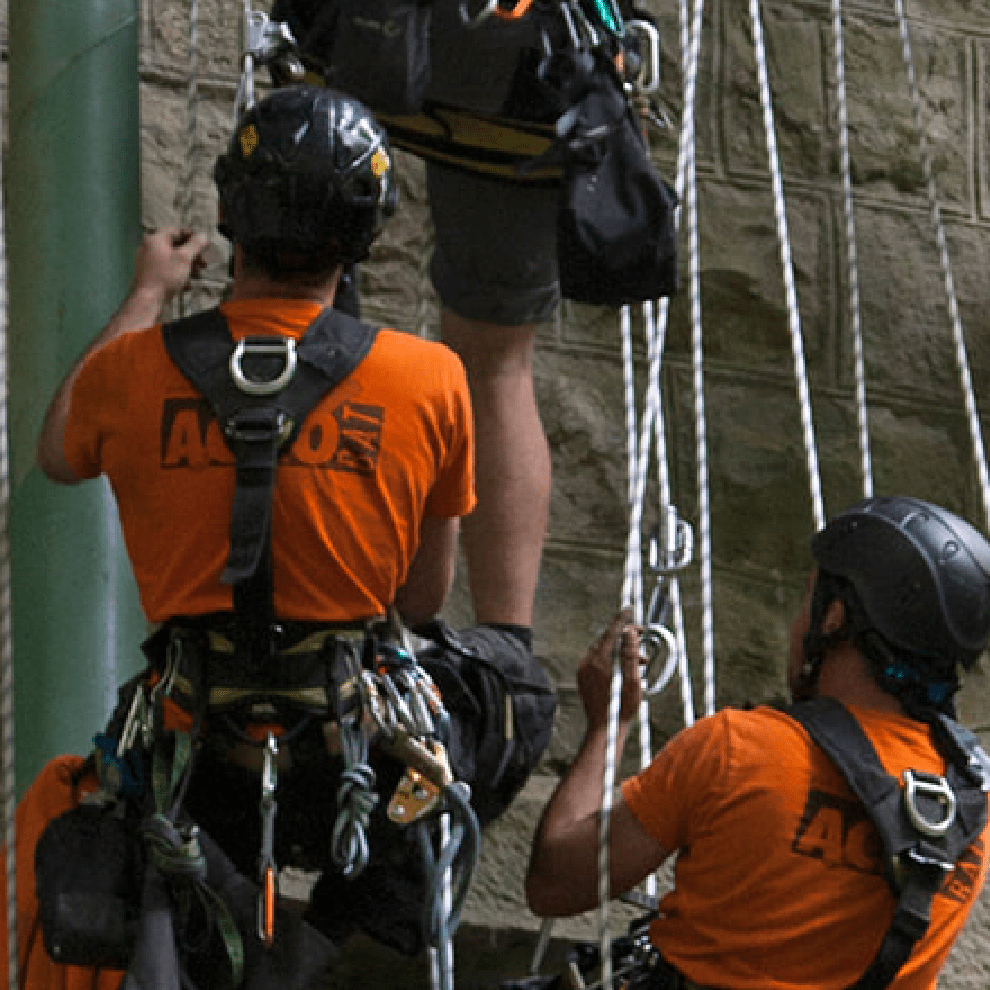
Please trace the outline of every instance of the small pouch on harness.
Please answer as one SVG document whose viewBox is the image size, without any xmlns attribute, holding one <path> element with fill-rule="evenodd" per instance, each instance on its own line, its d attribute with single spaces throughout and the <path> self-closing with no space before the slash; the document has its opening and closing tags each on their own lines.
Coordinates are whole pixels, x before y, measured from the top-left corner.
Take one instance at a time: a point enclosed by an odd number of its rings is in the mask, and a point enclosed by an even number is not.
<svg viewBox="0 0 990 990">
<path fill-rule="evenodd" d="M 135 820 L 117 815 L 113 809 L 84 804 L 59 816 L 48 825 L 38 841 L 35 863 L 38 901 L 45 948 L 51 958 L 61 964 L 126 968 L 133 950 L 139 921 L 144 858 Z"/>
<path fill-rule="evenodd" d="M 557 229 L 560 288 L 564 298 L 596 305 L 619 305 L 671 296 L 677 286 L 676 194 L 656 171 L 633 110 L 612 71 L 601 60 L 589 78 L 589 89 L 558 122 L 558 135 L 564 149 L 565 181 Z"/>
</svg>

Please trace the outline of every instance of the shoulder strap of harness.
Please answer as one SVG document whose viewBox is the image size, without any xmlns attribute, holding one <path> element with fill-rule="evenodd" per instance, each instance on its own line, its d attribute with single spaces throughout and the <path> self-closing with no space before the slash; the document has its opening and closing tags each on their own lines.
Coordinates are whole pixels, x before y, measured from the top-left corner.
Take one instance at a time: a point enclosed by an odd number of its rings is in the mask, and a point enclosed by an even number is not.
<svg viewBox="0 0 990 990">
<path fill-rule="evenodd" d="M 235 343 L 219 307 L 164 325 L 164 344 L 171 359 L 211 404 L 227 444 L 236 456 L 236 487 L 230 527 L 230 549 L 221 581 L 234 585 L 234 602 L 239 624 L 246 628 L 246 644 L 252 654 L 265 647 L 274 618 L 272 575 L 271 522 L 276 465 L 281 452 L 290 446 L 309 413 L 319 400 L 347 377 L 368 353 L 379 330 L 329 307 L 319 314 L 300 341 L 281 336 L 252 336 Z"/>
<path fill-rule="evenodd" d="M 986 789 L 990 788 L 990 764 L 975 735 L 942 714 L 932 725 L 937 746 L 948 763 L 945 777 L 919 771 L 905 770 L 903 786 L 885 770 L 867 736 L 853 715 L 836 699 L 822 697 L 785 708 L 840 770 L 877 829 L 884 845 L 888 882 L 898 900 L 892 922 L 870 967 L 849 990 L 878 990 L 887 987 L 925 933 L 929 924 L 931 901 L 962 854 L 983 829 L 987 818 Z"/>
</svg>

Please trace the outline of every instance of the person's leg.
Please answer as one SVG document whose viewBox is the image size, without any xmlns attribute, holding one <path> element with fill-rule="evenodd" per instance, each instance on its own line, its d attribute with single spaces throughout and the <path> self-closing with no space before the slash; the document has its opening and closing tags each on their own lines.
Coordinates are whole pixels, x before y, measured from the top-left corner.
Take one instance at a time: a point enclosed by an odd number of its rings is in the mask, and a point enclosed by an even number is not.
<svg viewBox="0 0 990 990">
<path fill-rule="evenodd" d="M 477 622 L 532 626 L 532 612 L 548 518 L 551 480 L 550 454 L 534 395 L 532 365 L 536 326 L 528 325 L 509 327 L 465 319 L 448 310 L 441 311 L 441 338 L 459 354 L 467 371 L 475 417 L 477 509 L 462 523 L 462 543 L 468 564 L 470 588 Z"/>
<path fill-rule="evenodd" d="M 468 377 L 476 424 L 477 508 L 464 522 L 462 532 L 476 622 L 530 626 L 549 509 L 551 477 L 549 452 L 533 389 L 533 352 L 538 325 L 552 316 L 559 301 L 555 247 L 557 193 L 473 176 L 431 165 L 427 171 L 429 200 L 437 237 L 430 274 L 441 300 L 440 337 L 462 358 Z"/>
</svg>

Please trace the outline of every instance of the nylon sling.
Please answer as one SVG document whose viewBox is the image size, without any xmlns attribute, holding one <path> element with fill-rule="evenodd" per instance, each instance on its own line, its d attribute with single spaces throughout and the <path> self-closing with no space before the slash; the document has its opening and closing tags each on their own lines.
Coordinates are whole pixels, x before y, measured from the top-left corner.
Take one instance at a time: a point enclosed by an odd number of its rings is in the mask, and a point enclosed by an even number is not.
<svg viewBox="0 0 990 990">
<path fill-rule="evenodd" d="M 279 455 L 290 447 L 310 412 L 323 397 L 345 379 L 367 355 L 379 330 L 331 308 L 323 309 L 299 341 L 284 336 L 252 336 L 235 343 L 220 308 L 214 308 L 164 325 L 163 334 L 167 353 L 190 382 L 207 399 L 221 428 L 225 442 L 236 457 L 236 486 L 230 526 L 230 549 L 221 581 L 232 585 L 240 640 L 237 645 L 253 660 L 269 660 L 274 648 L 271 633 L 274 625 L 272 523 L 275 476 Z"/>
<path fill-rule="evenodd" d="M 976 736 L 941 713 L 931 723 L 937 747 L 947 762 L 945 779 L 911 770 L 907 790 L 884 769 L 871 742 L 853 715 L 838 701 L 827 696 L 790 706 L 784 711 L 799 722 L 840 771 L 878 831 L 884 846 L 888 880 L 897 902 L 892 922 L 869 968 L 848 990 L 881 990 L 889 985 L 929 926 L 931 901 L 965 850 L 982 831 L 987 819 L 987 797 L 985 791 L 990 785 L 990 766 Z M 954 797 L 954 814 L 946 812 L 946 794 L 941 785 L 946 782 Z"/>
</svg>

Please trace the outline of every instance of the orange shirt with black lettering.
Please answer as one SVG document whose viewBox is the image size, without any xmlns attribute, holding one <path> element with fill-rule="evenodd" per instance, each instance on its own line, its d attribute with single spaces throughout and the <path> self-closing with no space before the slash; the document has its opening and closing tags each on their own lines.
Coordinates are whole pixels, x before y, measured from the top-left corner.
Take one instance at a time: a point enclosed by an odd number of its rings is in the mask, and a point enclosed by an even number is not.
<svg viewBox="0 0 990 990">
<path fill-rule="evenodd" d="M 727 709 L 675 735 L 647 770 L 623 782 L 622 796 L 636 817 L 665 850 L 677 852 L 674 891 L 664 896 L 650 935 L 663 954 L 685 975 L 700 984 L 740 990 L 846 990 L 871 964 L 891 920 L 895 902 L 884 876 L 881 839 L 840 773 L 793 718 L 769 707 L 748 711 Z M 891 985 L 891 990 L 935 990 L 938 972 L 985 882 L 988 866 L 986 831 L 969 848 L 933 900 L 931 926 Z M 946 766 L 930 741 L 928 727 L 911 719 L 850 706 L 888 772 L 900 779 L 905 768 L 942 773 Z"/>
<path fill-rule="evenodd" d="M 358 367 L 312 409 L 290 449 L 281 456 L 276 476 L 272 530 L 276 614 L 285 621 L 349 621 L 379 614 L 393 601 L 417 549 L 422 517 L 459 517 L 474 506 L 472 414 L 464 367 L 447 346 L 384 328 Z M 167 356 L 160 326 L 121 335 L 87 357 L 76 378 L 63 444 L 65 459 L 81 478 L 106 474 L 116 499 L 122 528 L 145 613 L 150 621 L 232 609 L 232 589 L 219 581 L 229 550 L 229 527 L 235 487 L 235 460 L 207 403 Z M 221 307 L 235 341 L 257 333 L 301 337 L 322 307 L 305 300 L 259 299 L 226 303 Z"/>
</svg>

